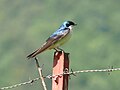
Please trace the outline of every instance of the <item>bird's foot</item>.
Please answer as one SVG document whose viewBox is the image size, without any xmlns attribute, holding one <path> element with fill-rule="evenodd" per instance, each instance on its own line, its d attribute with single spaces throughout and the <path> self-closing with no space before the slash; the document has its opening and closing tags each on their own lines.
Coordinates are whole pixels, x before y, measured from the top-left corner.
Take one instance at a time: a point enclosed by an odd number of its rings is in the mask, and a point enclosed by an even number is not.
<svg viewBox="0 0 120 90">
<path fill-rule="evenodd" d="M 57 48 L 58 50 L 63 51 L 64 51 L 64 50 L 58 47 Z"/>
<path fill-rule="evenodd" d="M 64 50 L 58 47 L 53 49 L 57 50 L 55 51 L 58 52 L 62 52 L 63 51 L 64 53 Z"/>
</svg>

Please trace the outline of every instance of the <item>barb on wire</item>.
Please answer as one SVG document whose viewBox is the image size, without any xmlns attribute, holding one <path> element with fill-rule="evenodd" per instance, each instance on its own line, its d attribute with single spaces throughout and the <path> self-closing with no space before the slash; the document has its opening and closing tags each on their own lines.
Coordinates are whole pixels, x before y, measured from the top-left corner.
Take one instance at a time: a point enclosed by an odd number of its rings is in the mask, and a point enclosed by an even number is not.
<svg viewBox="0 0 120 90">
<path fill-rule="evenodd" d="M 31 84 L 39 80 L 41 78 L 36 78 L 22 83 L 21 83 L 9 86 L 0 88 L 0 90 L 10 89 L 18 87 L 24 85 Z"/>
<path fill-rule="evenodd" d="M 65 74 L 73 75 L 81 73 L 85 73 L 92 72 L 90 73 L 97 72 L 109 72 L 116 71 L 120 71 L 120 68 L 114 68 L 112 67 L 108 69 L 103 69 L 89 70 L 85 70 L 75 71 L 71 70 L 70 72 L 65 72 L 61 74 L 55 75 L 49 75 L 42 77 L 45 78 L 52 79 L 53 77 L 58 76 L 67 75 Z M 11 86 L 0 88 L 0 90 L 2 90 L 14 88 L 24 85 L 29 84 L 31 84 L 39 80 L 41 78 L 37 78 L 33 79 L 23 83 L 17 84 Z"/>
<path fill-rule="evenodd" d="M 71 70 L 71 72 L 59 74 L 57 75 L 50 75 L 43 77 L 45 78 L 49 78 L 50 79 L 56 76 L 60 76 L 68 74 L 70 75 L 74 75 L 80 73 L 85 73 L 92 72 L 90 73 L 95 72 L 109 72 L 116 71 L 120 71 L 120 68 L 112 68 L 114 67 L 107 69 L 102 69 L 90 70 L 85 70 L 75 71 Z"/>
</svg>

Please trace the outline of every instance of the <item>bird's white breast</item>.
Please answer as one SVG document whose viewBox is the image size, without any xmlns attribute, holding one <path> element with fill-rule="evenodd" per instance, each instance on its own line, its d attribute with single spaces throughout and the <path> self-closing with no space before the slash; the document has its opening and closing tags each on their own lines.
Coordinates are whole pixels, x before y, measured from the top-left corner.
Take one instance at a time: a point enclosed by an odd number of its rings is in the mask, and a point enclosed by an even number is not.
<svg viewBox="0 0 120 90">
<path fill-rule="evenodd" d="M 70 29 L 69 33 L 64 37 L 60 40 L 51 46 L 49 49 L 52 49 L 60 46 L 67 42 L 71 37 L 72 33 L 72 30 Z"/>
</svg>

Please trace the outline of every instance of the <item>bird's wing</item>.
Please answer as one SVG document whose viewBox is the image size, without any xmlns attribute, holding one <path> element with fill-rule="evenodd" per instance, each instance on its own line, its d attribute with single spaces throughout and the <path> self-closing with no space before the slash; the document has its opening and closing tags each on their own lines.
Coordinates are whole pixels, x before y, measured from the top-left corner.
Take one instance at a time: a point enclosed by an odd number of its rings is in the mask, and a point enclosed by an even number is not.
<svg viewBox="0 0 120 90">
<path fill-rule="evenodd" d="M 70 31 L 71 30 L 67 29 L 66 30 L 60 33 L 56 33 L 56 34 L 50 36 L 42 46 L 42 47 L 38 49 L 26 57 L 29 58 L 27 59 L 35 57 L 36 55 L 44 51 L 50 47 L 52 45 L 66 36 Z"/>
</svg>

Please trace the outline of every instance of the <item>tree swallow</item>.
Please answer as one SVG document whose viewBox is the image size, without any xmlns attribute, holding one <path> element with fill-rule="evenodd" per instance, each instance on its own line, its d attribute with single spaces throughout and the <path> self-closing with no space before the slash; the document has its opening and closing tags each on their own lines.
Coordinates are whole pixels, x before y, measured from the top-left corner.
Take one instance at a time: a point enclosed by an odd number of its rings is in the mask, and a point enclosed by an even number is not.
<svg viewBox="0 0 120 90">
<path fill-rule="evenodd" d="M 78 25 L 71 21 L 65 21 L 60 27 L 60 28 L 51 35 L 41 47 L 32 53 L 27 56 L 28 59 L 33 58 L 37 55 L 43 52 L 44 51 L 54 49 L 57 51 L 59 50 L 63 50 L 58 47 L 62 45 L 65 43 L 70 39 L 72 31 L 72 27 L 76 25 Z"/>
</svg>

